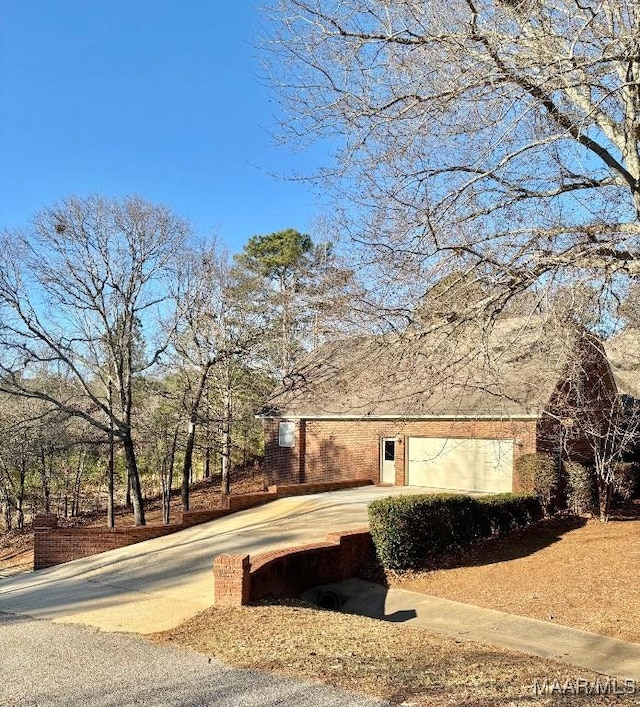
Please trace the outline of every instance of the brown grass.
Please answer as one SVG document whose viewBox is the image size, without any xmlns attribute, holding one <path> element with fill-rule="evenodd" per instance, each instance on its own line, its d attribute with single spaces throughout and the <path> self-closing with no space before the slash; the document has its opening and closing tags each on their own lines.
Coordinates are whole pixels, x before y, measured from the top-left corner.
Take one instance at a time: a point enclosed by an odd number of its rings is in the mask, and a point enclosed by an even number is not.
<svg viewBox="0 0 640 707">
<path fill-rule="evenodd" d="M 575 698 L 534 697 L 532 687 L 535 679 L 583 679 L 595 681 L 595 674 L 552 661 L 439 635 L 401 625 L 360 617 L 315 610 L 293 601 L 285 605 L 250 606 L 239 609 L 209 609 L 177 628 L 151 637 L 154 642 L 177 644 L 217 658 L 235 667 L 259 669 L 324 683 L 390 700 L 395 703 L 406 702 L 434 707 L 453 705 L 472 707 L 498 707 L 532 702 L 538 705 L 576 704 Z M 624 700 L 605 696 L 589 697 L 589 705 L 623 704 Z"/>
<path fill-rule="evenodd" d="M 533 527 L 497 541 L 478 546 L 465 555 L 449 558 L 445 567 L 429 571 L 399 574 L 387 573 L 387 583 L 392 586 L 556 623 L 633 642 L 640 642 L 640 584 L 638 580 L 640 563 L 640 520 L 615 520 L 605 524 L 598 521 L 562 518 L 547 522 L 543 527 Z"/>
</svg>

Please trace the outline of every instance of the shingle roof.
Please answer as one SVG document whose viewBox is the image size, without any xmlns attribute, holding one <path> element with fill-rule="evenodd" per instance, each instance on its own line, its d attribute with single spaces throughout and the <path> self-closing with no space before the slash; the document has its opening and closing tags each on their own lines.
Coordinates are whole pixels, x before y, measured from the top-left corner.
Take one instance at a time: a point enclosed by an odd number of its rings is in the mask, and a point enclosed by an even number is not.
<svg viewBox="0 0 640 707">
<path fill-rule="evenodd" d="M 566 371 L 580 333 L 573 326 L 561 325 L 545 316 L 502 319 L 495 324 L 488 334 L 481 324 L 444 325 L 429 331 L 418 331 L 392 336 L 368 336 L 354 337 L 323 345 L 303 360 L 296 370 L 270 398 L 260 413 L 266 416 L 278 417 L 465 416 L 486 416 L 507 417 L 542 414 L 559 380 Z"/>
<path fill-rule="evenodd" d="M 618 389 L 621 394 L 640 399 L 640 329 L 632 327 L 627 327 L 604 343 L 605 348 Z"/>
</svg>

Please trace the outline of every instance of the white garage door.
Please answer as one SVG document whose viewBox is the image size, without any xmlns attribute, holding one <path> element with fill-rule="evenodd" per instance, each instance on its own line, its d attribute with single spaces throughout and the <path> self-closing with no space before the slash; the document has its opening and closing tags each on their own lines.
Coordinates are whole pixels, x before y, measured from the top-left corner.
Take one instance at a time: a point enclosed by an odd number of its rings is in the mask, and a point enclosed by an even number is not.
<svg viewBox="0 0 640 707">
<path fill-rule="evenodd" d="M 505 492 L 512 491 L 513 440 L 454 439 L 412 437 L 408 438 L 408 484 L 412 485 L 464 491 Z"/>
</svg>

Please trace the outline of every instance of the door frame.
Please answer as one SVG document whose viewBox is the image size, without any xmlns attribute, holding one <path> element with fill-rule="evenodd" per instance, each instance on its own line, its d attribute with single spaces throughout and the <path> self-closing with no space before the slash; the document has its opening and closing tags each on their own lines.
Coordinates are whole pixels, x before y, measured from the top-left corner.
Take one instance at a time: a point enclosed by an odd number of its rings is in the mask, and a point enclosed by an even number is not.
<svg viewBox="0 0 640 707">
<path fill-rule="evenodd" d="M 396 484 L 395 467 L 398 449 L 398 445 L 396 437 L 381 437 L 379 445 L 380 473 L 379 477 L 382 484 Z M 386 442 L 393 442 L 393 459 L 386 459 Z M 391 470 L 393 470 L 392 479 L 390 480 L 386 477 L 391 476 Z M 385 469 L 387 473 L 385 477 Z"/>
</svg>

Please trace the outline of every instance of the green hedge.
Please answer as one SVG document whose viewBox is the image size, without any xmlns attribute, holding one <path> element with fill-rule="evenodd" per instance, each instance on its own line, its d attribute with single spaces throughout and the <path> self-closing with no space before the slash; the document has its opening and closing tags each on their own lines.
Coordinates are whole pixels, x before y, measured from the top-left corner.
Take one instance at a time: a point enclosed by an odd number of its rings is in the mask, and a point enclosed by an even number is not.
<svg viewBox="0 0 640 707">
<path fill-rule="evenodd" d="M 565 492 L 562 485 L 560 464 L 558 459 L 547 453 L 538 452 L 520 456 L 515 461 L 515 469 L 524 490 L 536 494 L 540 500 L 545 513 L 550 515 L 566 505 Z"/>
<path fill-rule="evenodd" d="M 544 514 L 539 500 L 535 495 L 506 493 L 480 497 L 450 494 L 408 495 L 384 498 L 372 502 L 368 508 L 371 533 L 378 557 L 384 566 L 390 569 L 406 569 L 419 567 L 425 564 L 429 558 L 467 546 L 479 539 L 507 532 L 511 529 L 524 526 L 541 518 Z"/>
<path fill-rule="evenodd" d="M 564 461 L 564 469 L 567 479 L 567 502 L 568 508 L 572 513 L 580 515 L 595 513 L 597 506 L 597 493 L 594 470 L 578 462 L 572 461 Z"/>
</svg>

